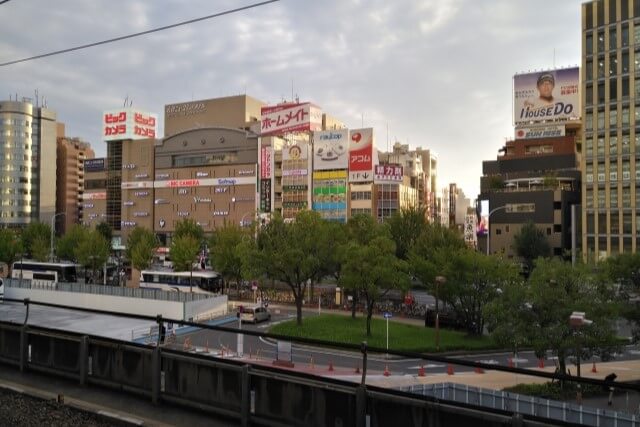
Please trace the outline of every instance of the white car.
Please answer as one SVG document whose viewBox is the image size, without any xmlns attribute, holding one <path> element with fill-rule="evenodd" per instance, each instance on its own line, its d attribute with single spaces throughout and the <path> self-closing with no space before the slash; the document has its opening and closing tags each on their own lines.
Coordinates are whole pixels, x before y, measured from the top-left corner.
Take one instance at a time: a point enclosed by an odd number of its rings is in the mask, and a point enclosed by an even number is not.
<svg viewBox="0 0 640 427">
<path fill-rule="evenodd" d="M 243 307 L 240 313 L 241 318 L 242 322 L 250 322 L 255 324 L 264 321 L 268 321 L 271 319 L 271 315 L 265 307 L 259 306 L 253 307 Z"/>
</svg>

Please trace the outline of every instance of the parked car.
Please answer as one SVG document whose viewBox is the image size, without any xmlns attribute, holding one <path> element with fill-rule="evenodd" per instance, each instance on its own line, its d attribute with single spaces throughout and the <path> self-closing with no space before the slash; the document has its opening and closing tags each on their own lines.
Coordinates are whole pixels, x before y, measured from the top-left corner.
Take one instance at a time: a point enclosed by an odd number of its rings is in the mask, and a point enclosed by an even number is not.
<svg viewBox="0 0 640 427">
<path fill-rule="evenodd" d="M 264 321 L 268 321 L 271 319 L 271 315 L 265 307 L 259 306 L 253 307 L 243 307 L 239 310 L 238 314 L 243 322 L 250 322 L 255 324 Z"/>
</svg>

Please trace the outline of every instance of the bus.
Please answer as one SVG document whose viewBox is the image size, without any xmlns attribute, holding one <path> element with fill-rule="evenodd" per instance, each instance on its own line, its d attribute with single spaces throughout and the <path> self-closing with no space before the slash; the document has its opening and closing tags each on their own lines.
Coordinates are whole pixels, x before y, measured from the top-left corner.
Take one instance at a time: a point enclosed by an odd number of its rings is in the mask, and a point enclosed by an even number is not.
<svg viewBox="0 0 640 427">
<path fill-rule="evenodd" d="M 169 291 L 207 293 L 218 294 L 222 292 L 223 281 L 222 277 L 219 273 L 209 270 L 199 270 L 179 272 L 164 270 L 144 270 L 141 272 L 140 287 L 142 288 L 157 289 Z"/>
<path fill-rule="evenodd" d="M 12 266 L 11 278 L 16 279 L 20 279 L 35 280 L 40 282 L 53 283 L 78 283 L 78 272 L 79 266 L 71 263 L 55 263 L 28 261 L 15 261 Z"/>
</svg>

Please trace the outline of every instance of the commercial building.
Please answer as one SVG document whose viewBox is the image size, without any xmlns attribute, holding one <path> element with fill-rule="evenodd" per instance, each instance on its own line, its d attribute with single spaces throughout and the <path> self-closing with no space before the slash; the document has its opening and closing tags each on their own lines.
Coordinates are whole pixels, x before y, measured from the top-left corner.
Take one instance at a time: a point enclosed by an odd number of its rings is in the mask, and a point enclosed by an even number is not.
<svg viewBox="0 0 640 427">
<path fill-rule="evenodd" d="M 93 159 L 87 159 L 83 162 L 84 176 L 84 191 L 80 197 L 81 201 L 81 211 L 80 209 L 81 224 L 94 228 L 101 222 L 107 222 L 107 158 L 95 158 Z"/>
<path fill-rule="evenodd" d="M 65 135 L 63 124 L 58 124 L 57 150 L 57 181 L 56 212 L 65 214 L 59 215 L 56 219 L 56 230 L 59 234 L 63 234 L 72 227 L 71 226 L 80 222 L 83 203 L 82 197 L 84 193 L 84 162 L 95 157 L 94 152 L 89 143 L 77 139 L 59 135 Z"/>
<path fill-rule="evenodd" d="M 56 210 L 56 141 L 57 135 L 56 114 L 53 110 L 33 104 L 32 99 L 24 98 L 20 101 L 16 100 L 0 101 L 0 193 L 2 197 L 0 208 L 0 227 L 22 227 L 34 221 L 50 222 Z"/>
<path fill-rule="evenodd" d="M 581 88 L 583 95 L 584 134 L 582 138 L 583 185 L 582 246 L 584 260 L 597 261 L 616 254 L 637 252 L 639 247 L 640 210 L 640 51 L 637 47 L 640 43 L 640 2 L 636 0 L 598 0 L 582 4 L 582 59 Z"/>
</svg>

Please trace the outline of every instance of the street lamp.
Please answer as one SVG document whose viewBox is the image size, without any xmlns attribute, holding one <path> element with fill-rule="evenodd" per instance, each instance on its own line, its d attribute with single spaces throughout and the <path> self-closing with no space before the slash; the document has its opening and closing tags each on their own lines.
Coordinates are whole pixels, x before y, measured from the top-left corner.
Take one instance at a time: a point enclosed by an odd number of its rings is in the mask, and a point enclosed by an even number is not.
<svg viewBox="0 0 640 427">
<path fill-rule="evenodd" d="M 55 218 L 58 216 L 66 215 L 66 212 L 58 212 L 60 213 L 55 213 L 51 218 L 51 226 L 50 247 L 50 262 L 53 262 L 54 256 L 54 245 L 55 223 Z"/>
<path fill-rule="evenodd" d="M 581 364 L 580 366 L 581 347 L 578 330 L 580 328 L 583 326 L 587 326 L 593 323 L 591 320 L 586 319 L 585 312 L 577 312 L 573 311 L 569 318 L 570 326 L 574 329 L 576 337 L 576 353 L 577 373 L 578 379 L 581 375 Z M 578 404 L 582 404 L 582 399 L 581 386 L 579 382 L 577 386 L 578 387 L 576 399 Z"/>
<path fill-rule="evenodd" d="M 435 302 L 436 306 L 435 325 L 435 335 L 436 351 L 439 351 L 439 314 L 438 291 L 440 285 L 446 283 L 446 278 L 443 276 L 435 276 Z"/>
<path fill-rule="evenodd" d="M 506 208 L 506 204 L 495 208 L 491 210 L 490 211 L 487 217 L 488 225 L 487 229 L 486 250 L 486 254 L 489 255 L 490 253 L 490 231 L 491 223 L 490 218 L 492 214 L 499 210 L 504 209 Z"/>
</svg>

